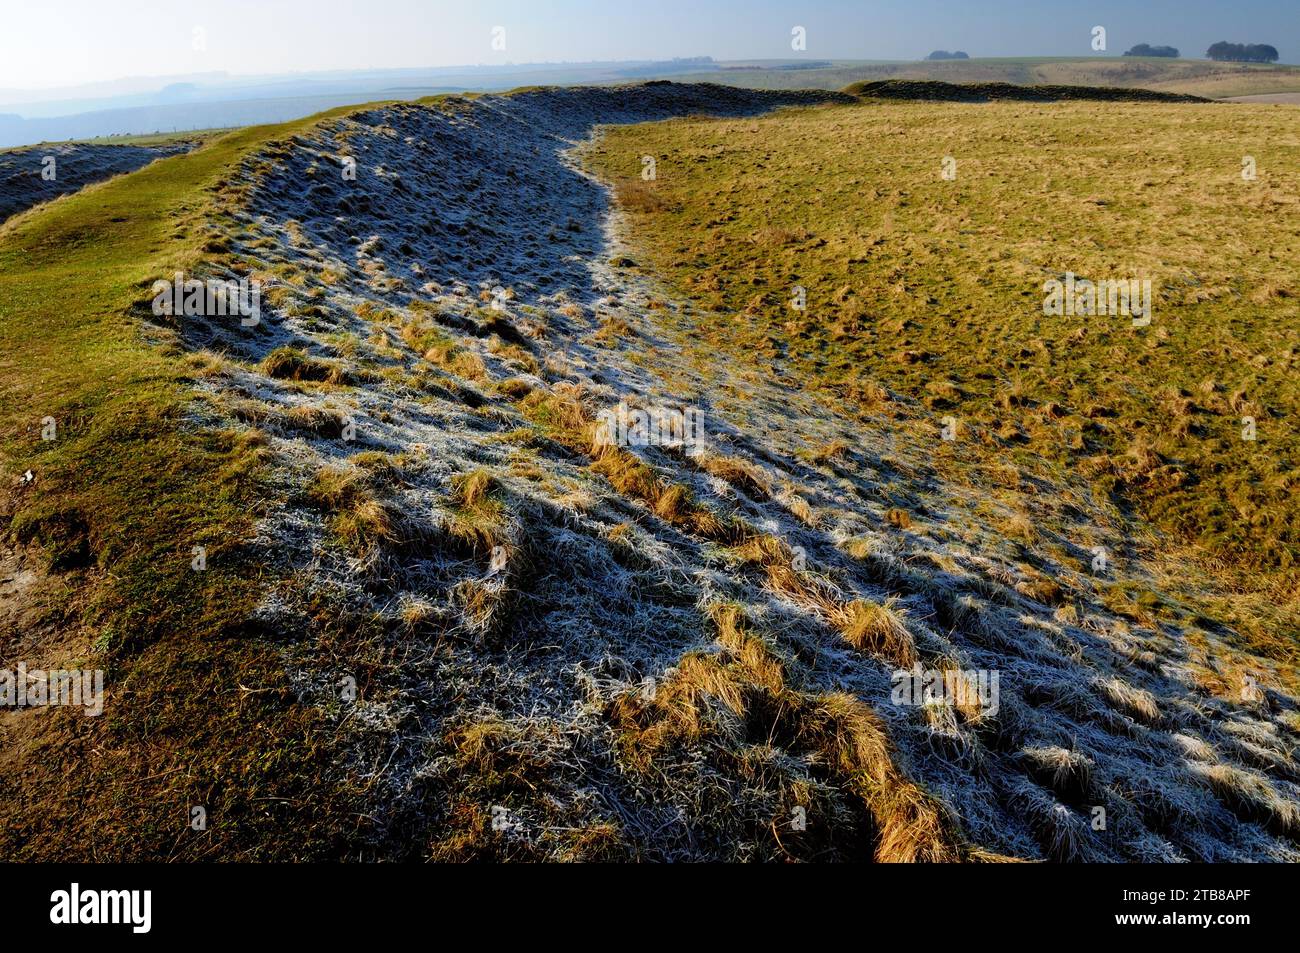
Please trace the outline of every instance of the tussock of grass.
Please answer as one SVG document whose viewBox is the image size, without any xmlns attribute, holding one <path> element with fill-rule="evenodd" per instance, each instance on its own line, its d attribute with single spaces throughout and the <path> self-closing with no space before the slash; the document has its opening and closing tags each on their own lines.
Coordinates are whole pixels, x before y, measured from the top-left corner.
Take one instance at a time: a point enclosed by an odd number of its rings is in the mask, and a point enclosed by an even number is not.
<svg viewBox="0 0 1300 953">
<path fill-rule="evenodd" d="M 892 599 L 883 604 L 857 599 L 847 604 L 840 613 L 840 632 L 847 641 L 856 648 L 885 658 L 899 668 L 910 668 L 917 659 L 916 649 L 912 635 L 904 623 L 902 614 L 896 607 Z"/>
<path fill-rule="evenodd" d="M 1056 800 L 1040 788 L 1028 781 L 1018 781 L 1012 793 L 1012 798 L 1019 806 L 1030 828 L 1049 859 L 1060 863 L 1083 862 L 1095 859 L 1090 847 L 1091 837 L 1087 819 Z"/>
<path fill-rule="evenodd" d="M 847 641 L 856 648 L 878 656 L 901 668 L 909 668 L 918 658 L 914 640 L 892 598 L 882 605 L 861 599 L 848 599 L 825 579 L 795 569 L 793 552 L 785 542 L 771 535 L 753 533 L 732 550 L 742 562 L 763 568 L 769 586 L 775 591 L 818 614 Z"/>
<path fill-rule="evenodd" d="M 655 183 L 632 177 L 624 177 L 617 180 L 615 184 L 619 202 L 624 207 L 644 212 L 660 212 L 668 206 Z"/>
<path fill-rule="evenodd" d="M 495 641 L 506 631 L 513 617 L 513 599 L 502 581 L 487 581 L 476 579 L 466 579 L 456 584 L 451 593 L 451 600 L 460 612 L 461 626 L 471 637 L 483 641 Z"/>
<path fill-rule="evenodd" d="M 533 384 L 522 378 L 511 378 L 499 383 L 497 387 L 498 392 L 512 400 L 521 400 L 531 394 L 534 389 Z"/>
<path fill-rule="evenodd" d="M 842 768 L 858 772 L 860 788 L 876 819 L 880 835 L 875 858 L 881 862 L 950 862 L 963 859 L 964 851 L 942 807 L 933 797 L 901 775 L 891 758 L 889 745 L 882 723 L 861 701 L 847 694 L 832 693 L 819 698 L 816 713 L 824 742 L 837 756 Z"/>
<path fill-rule="evenodd" d="M 276 349 L 265 357 L 260 366 L 261 371 L 271 377 L 284 380 L 324 382 L 338 384 L 346 382 L 345 374 L 339 366 L 326 361 L 314 358 L 295 348 L 285 346 Z"/>
<path fill-rule="evenodd" d="M 453 481 L 455 497 L 460 506 L 468 508 L 479 508 L 486 502 L 495 485 L 493 477 L 486 470 L 477 470 L 470 473 L 459 475 Z"/>
<path fill-rule="evenodd" d="M 1058 746 L 1022 749 L 1021 756 L 1030 774 L 1053 790 L 1058 796 L 1071 803 L 1081 803 L 1092 794 L 1092 762 L 1084 756 Z"/>
<path fill-rule="evenodd" d="M 772 490 L 770 482 L 759 468 L 741 459 L 713 453 L 704 453 L 697 461 L 700 468 L 711 475 L 727 482 L 754 500 L 767 500 L 771 495 Z"/>
<path fill-rule="evenodd" d="M 483 558 L 489 558 L 498 547 L 505 547 L 510 544 L 511 526 L 506 509 L 498 495 L 499 483 L 488 471 L 480 469 L 452 478 L 452 504 L 446 526 L 447 533 L 454 542 Z"/>
<path fill-rule="evenodd" d="M 535 376 L 541 368 L 534 355 L 524 348 L 515 343 L 511 343 L 494 334 L 489 340 L 488 351 L 495 356 L 502 359 L 510 366 L 515 369 Z"/>
<path fill-rule="evenodd" d="M 404 342 L 425 360 L 455 375 L 473 381 L 485 381 L 489 377 L 486 365 L 478 354 L 459 343 L 441 327 L 427 320 L 419 319 L 403 321 L 398 328 L 399 335 Z"/>
<path fill-rule="evenodd" d="M 840 439 L 836 439 L 810 452 L 807 458 L 816 465 L 822 465 L 832 462 L 842 462 L 848 459 L 850 448 L 848 443 Z"/>
<path fill-rule="evenodd" d="M 897 507 L 891 507 L 885 514 L 887 523 L 899 529 L 909 529 L 912 525 L 912 520 L 911 515 L 907 510 Z"/>
<path fill-rule="evenodd" d="M 424 358 L 458 376 L 474 381 L 485 381 L 489 376 L 482 358 L 475 353 L 453 344 L 435 345 L 423 353 Z"/>
<path fill-rule="evenodd" d="M 1117 678 L 1101 679 L 1097 685 L 1102 694 L 1117 708 L 1145 724 L 1154 725 L 1161 723 L 1161 713 L 1153 695 L 1149 692 L 1135 688 Z"/>
<path fill-rule="evenodd" d="M 1295 802 L 1280 798 L 1269 782 L 1257 774 L 1227 765 L 1204 765 L 1196 764 L 1193 771 L 1216 796 L 1236 814 L 1246 820 L 1259 822 L 1270 830 L 1293 839 L 1300 837 L 1300 809 Z"/>
<path fill-rule="evenodd" d="M 305 404 L 292 407 L 285 411 L 282 419 L 284 426 L 294 430 L 304 431 L 318 436 L 335 439 L 341 436 L 346 424 L 346 415 L 338 411 L 323 407 Z"/>
<path fill-rule="evenodd" d="M 1065 598 L 1065 593 L 1061 586 L 1055 581 L 1039 574 L 1035 574 L 1019 582 L 1015 586 L 1016 591 L 1029 598 L 1047 605 L 1061 605 Z"/>
<path fill-rule="evenodd" d="M 334 517 L 333 529 L 351 551 L 360 558 L 366 559 L 377 553 L 381 547 L 396 544 L 399 540 L 396 525 L 388 506 L 382 501 L 371 497 L 358 500 Z"/>
<path fill-rule="evenodd" d="M 331 514 L 331 528 L 343 545 L 362 562 L 372 563 L 384 548 L 396 545 L 400 540 L 398 523 L 389 505 L 378 496 L 367 473 L 355 466 L 325 468 L 318 472 L 305 493 L 310 502 Z"/>
</svg>

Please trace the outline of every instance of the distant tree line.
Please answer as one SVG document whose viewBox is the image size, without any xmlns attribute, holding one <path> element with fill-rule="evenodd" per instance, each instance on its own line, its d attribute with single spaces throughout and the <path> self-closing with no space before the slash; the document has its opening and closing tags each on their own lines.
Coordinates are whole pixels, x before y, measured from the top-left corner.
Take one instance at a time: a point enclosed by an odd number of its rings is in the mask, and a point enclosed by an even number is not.
<svg viewBox="0 0 1300 953">
<path fill-rule="evenodd" d="M 1180 54 L 1178 49 L 1170 46 L 1154 46 L 1144 43 L 1136 45 L 1122 55 L 1124 56 L 1145 57 L 1161 57 L 1178 58 Z"/>
<path fill-rule="evenodd" d="M 1267 44 L 1244 44 L 1221 41 L 1210 46 L 1206 54 L 1211 60 L 1222 61 L 1247 62 L 1273 62 L 1278 60 L 1279 54 L 1275 47 Z"/>
<path fill-rule="evenodd" d="M 928 55 L 927 60 L 950 60 L 954 59 L 961 60 L 969 59 L 968 53 L 961 51 L 950 52 L 943 50 L 937 50 L 932 52 Z"/>
</svg>

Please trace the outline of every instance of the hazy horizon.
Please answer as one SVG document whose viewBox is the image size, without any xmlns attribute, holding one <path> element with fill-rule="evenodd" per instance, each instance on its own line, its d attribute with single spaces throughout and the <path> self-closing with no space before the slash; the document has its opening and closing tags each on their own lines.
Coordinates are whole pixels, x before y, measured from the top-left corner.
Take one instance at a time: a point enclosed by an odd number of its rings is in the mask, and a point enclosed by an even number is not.
<svg viewBox="0 0 1300 953">
<path fill-rule="evenodd" d="M 1300 61 L 1300 5 L 1282 0 L 1250 0 L 1228 7 L 1205 0 L 1156 0 L 1137 10 L 1118 0 L 1099 0 L 1084 6 L 1059 0 L 992 0 L 980 9 L 953 0 L 881 0 L 871 3 L 826 0 L 806 3 L 723 0 L 703 16 L 697 2 L 667 0 L 653 7 L 630 5 L 613 8 L 586 0 L 557 0 L 544 8 L 517 0 L 480 3 L 471 8 L 441 0 L 374 0 L 359 9 L 344 0 L 280 0 L 269 5 L 248 0 L 127 0 L 110 6 L 85 0 L 67 0 L 56 19 L 40 7 L 23 5 L 6 12 L 7 27 L 0 35 L 0 90 L 9 97 L 104 83 L 127 83 L 195 74 L 226 73 L 230 79 L 398 69 L 423 70 L 651 60 L 709 56 L 720 61 L 760 59 L 916 60 L 935 49 L 962 49 L 975 58 L 1054 56 L 1118 56 L 1137 43 L 1178 46 L 1185 58 L 1199 58 L 1217 40 L 1273 44 L 1284 64 Z M 1106 51 L 1092 49 L 1092 29 L 1100 24 L 1108 31 Z M 805 49 L 792 49 L 792 29 L 805 29 Z"/>
</svg>

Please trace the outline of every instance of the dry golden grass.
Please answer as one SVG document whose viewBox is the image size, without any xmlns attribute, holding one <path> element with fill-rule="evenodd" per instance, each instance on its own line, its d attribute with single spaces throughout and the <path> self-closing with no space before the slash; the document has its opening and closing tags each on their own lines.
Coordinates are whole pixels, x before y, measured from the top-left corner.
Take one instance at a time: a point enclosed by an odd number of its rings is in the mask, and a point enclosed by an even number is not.
<svg viewBox="0 0 1300 953">
<path fill-rule="evenodd" d="M 488 471 L 480 469 L 457 477 L 453 479 L 455 498 L 460 505 L 467 508 L 475 508 L 481 506 L 488 498 L 495 484 L 492 476 Z"/>
<path fill-rule="evenodd" d="M 832 462 L 841 462 L 847 459 L 850 448 L 848 443 L 841 439 L 836 439 L 816 449 L 809 454 L 809 459 L 813 464 L 822 465 Z"/>
<path fill-rule="evenodd" d="M 1150 692 L 1138 689 L 1117 678 L 1110 678 L 1102 681 L 1098 686 L 1105 697 L 1118 709 L 1125 712 L 1145 724 L 1154 725 L 1161 723 L 1161 715 L 1157 702 Z"/>
<path fill-rule="evenodd" d="M 670 676 L 662 680 L 651 700 L 636 691 L 617 696 L 607 714 L 618 729 L 622 754 L 634 771 L 648 772 L 677 745 L 709 743 L 710 739 L 729 748 L 742 739 L 725 736 L 737 722 L 721 722 L 712 714 L 715 701 L 743 722 L 761 716 L 772 721 L 765 730 L 784 739 L 791 751 L 815 751 L 862 801 L 871 818 L 872 857 L 879 862 L 934 862 L 963 860 L 967 854 L 953 823 L 936 800 L 899 771 L 883 724 L 864 702 L 844 693 L 811 694 L 790 686 L 786 663 L 775 656 L 771 647 L 753 631 L 741 607 L 729 604 L 714 604 L 709 613 L 721 653 L 690 653 L 679 660 Z M 780 842 L 774 821 L 771 834 Z"/>
<path fill-rule="evenodd" d="M 604 428 L 598 425 L 594 408 L 581 388 L 561 383 L 547 393 L 536 391 L 520 402 L 524 412 L 560 443 L 592 458 L 591 470 L 603 477 L 620 493 L 645 503 L 658 516 L 668 522 L 715 542 L 730 544 L 739 541 L 746 533 L 745 527 L 733 517 L 721 515 L 698 502 L 689 488 L 662 478 L 647 464 L 628 450 L 610 443 Z"/>
<path fill-rule="evenodd" d="M 770 497 L 772 488 L 769 480 L 756 466 L 739 458 L 726 456 L 714 453 L 705 453 L 696 461 L 701 469 L 715 477 L 725 481 L 755 500 L 764 500 Z"/>
<path fill-rule="evenodd" d="M 322 382 L 337 384 L 346 383 L 346 376 L 341 366 L 309 356 L 299 350 L 288 347 L 281 347 L 271 352 L 261 363 L 260 370 L 271 377 L 288 380 Z"/>
<path fill-rule="evenodd" d="M 498 551 L 499 547 L 507 552 L 514 551 L 506 508 L 498 497 L 499 484 L 496 478 L 486 470 L 479 469 L 453 477 L 450 505 L 445 527 L 448 537 L 457 545 L 485 559 Z"/>
<path fill-rule="evenodd" d="M 1294 837 L 1300 833 L 1300 809 L 1295 802 L 1281 798 L 1268 781 L 1258 774 L 1227 765 L 1199 766 L 1198 774 L 1217 797 L 1243 818 L 1259 822 L 1269 829 L 1285 836 Z"/>
<path fill-rule="evenodd" d="M 899 668 L 909 668 L 918 660 L 912 634 L 905 625 L 902 613 L 895 606 L 893 599 L 881 604 L 859 599 L 848 603 L 840 612 L 840 631 L 844 638 L 856 648 L 883 657 Z"/>
<path fill-rule="evenodd" d="M 332 466 L 319 470 L 305 492 L 310 503 L 330 514 L 330 526 L 336 536 L 353 555 L 364 560 L 373 559 L 383 548 L 400 542 L 397 523 L 387 503 L 378 496 L 365 470 L 352 466 Z"/>
</svg>

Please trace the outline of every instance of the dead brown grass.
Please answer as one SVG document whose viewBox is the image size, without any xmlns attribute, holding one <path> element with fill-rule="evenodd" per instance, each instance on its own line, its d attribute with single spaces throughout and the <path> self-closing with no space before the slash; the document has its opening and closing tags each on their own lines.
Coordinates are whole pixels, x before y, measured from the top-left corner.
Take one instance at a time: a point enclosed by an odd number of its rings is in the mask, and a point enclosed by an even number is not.
<svg viewBox="0 0 1300 953">
<path fill-rule="evenodd" d="M 865 806 L 872 820 L 874 859 L 881 862 L 940 862 L 962 860 L 967 854 L 954 825 L 937 801 L 900 772 L 881 720 L 861 701 L 845 693 L 809 694 L 791 686 L 787 664 L 778 659 L 766 641 L 753 632 L 740 606 L 718 603 L 709 612 L 721 653 L 690 653 L 681 659 L 650 701 L 636 691 L 619 696 L 606 712 L 618 729 L 622 754 L 636 771 L 649 772 L 677 745 L 709 743 L 733 746 L 743 739 L 728 735 L 727 725 L 742 724 L 759 713 L 776 720 L 766 729 L 771 737 L 782 738 L 795 751 L 815 751 Z M 738 722 L 719 722 L 711 713 L 715 702 L 737 717 Z"/>
</svg>

